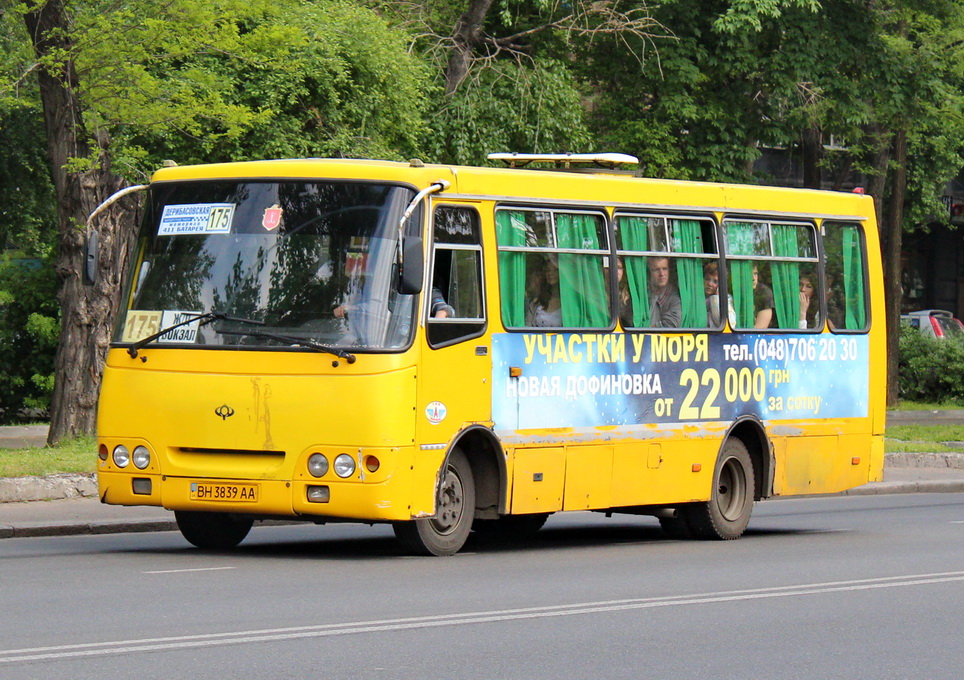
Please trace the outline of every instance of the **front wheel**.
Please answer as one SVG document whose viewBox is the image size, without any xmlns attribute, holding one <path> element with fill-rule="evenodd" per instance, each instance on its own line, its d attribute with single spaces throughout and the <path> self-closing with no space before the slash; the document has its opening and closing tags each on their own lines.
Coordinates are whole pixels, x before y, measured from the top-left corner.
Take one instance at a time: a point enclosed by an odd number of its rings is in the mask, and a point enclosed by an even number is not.
<svg viewBox="0 0 964 680">
<path fill-rule="evenodd" d="M 744 532 L 750 518 L 754 497 L 754 470 L 748 451 L 742 441 L 730 437 L 723 446 L 715 468 L 712 494 L 708 502 L 684 506 L 686 525 L 695 538 L 729 540 L 739 538 Z"/>
<path fill-rule="evenodd" d="M 450 456 L 438 492 L 436 514 L 434 518 L 397 522 L 393 526 L 396 537 L 410 550 L 416 554 L 446 556 L 455 554 L 465 543 L 471 530 L 475 511 L 475 493 L 474 480 L 470 464 L 462 451 L 456 448 Z"/>
<path fill-rule="evenodd" d="M 223 550 L 236 547 L 248 534 L 253 524 L 253 519 L 241 518 L 226 514 L 205 512 L 175 511 L 175 517 L 177 525 L 185 539 L 198 548 L 206 549 Z"/>
</svg>

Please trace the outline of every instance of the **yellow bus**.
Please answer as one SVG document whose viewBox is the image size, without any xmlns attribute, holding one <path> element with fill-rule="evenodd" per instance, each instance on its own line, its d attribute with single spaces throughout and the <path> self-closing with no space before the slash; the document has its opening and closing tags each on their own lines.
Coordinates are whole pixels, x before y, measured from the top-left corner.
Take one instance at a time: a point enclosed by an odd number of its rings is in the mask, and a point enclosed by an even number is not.
<svg viewBox="0 0 964 680">
<path fill-rule="evenodd" d="M 755 501 L 777 496 L 832 493 L 882 479 L 886 350 L 881 266 L 872 198 L 852 193 L 647 179 L 621 169 L 634 158 L 618 154 L 550 155 L 493 154 L 509 167 L 463 167 L 366 160 L 283 160 L 162 168 L 148 184 L 144 216 L 105 369 L 98 416 L 99 492 L 104 504 L 161 506 L 173 511 L 184 538 L 200 548 L 233 548 L 261 518 L 390 523 L 407 548 L 420 554 L 454 554 L 473 531 L 534 532 L 551 513 L 579 510 L 654 516 L 673 537 L 733 539 L 744 533 Z"/>
</svg>

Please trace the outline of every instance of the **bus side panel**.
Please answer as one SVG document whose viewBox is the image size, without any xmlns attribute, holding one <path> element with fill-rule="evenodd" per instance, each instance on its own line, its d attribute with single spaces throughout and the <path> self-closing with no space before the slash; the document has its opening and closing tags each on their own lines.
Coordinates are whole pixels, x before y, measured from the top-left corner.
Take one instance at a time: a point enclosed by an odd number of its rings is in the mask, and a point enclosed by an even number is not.
<svg viewBox="0 0 964 680">
<path fill-rule="evenodd" d="M 547 447 L 543 448 L 516 448 L 513 453 L 513 482 L 511 508 L 512 514 L 544 513 L 562 510 L 564 488 L 566 473 L 566 453 L 564 447 Z"/>
<path fill-rule="evenodd" d="M 589 445 L 567 447 L 564 500 L 563 509 L 567 511 L 607 508 L 612 505 L 612 496 L 613 446 L 609 445 Z"/>
<path fill-rule="evenodd" d="M 798 436 L 785 439 L 783 465 L 778 465 L 779 493 L 783 495 L 818 494 L 834 493 L 865 484 L 872 479 L 873 457 L 871 453 L 874 438 L 869 434 L 806 437 Z"/>
<path fill-rule="evenodd" d="M 617 447 L 614 464 L 612 507 L 657 504 L 666 504 L 709 500 L 716 458 L 721 441 L 714 437 L 690 437 L 680 434 L 681 439 L 658 442 L 637 442 Z"/>
</svg>

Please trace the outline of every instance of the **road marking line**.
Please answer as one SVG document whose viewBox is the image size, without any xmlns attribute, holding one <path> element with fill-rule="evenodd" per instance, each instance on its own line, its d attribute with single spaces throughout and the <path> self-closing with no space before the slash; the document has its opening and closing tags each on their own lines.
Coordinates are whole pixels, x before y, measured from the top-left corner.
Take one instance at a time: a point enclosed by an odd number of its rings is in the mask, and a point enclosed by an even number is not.
<svg viewBox="0 0 964 680">
<path fill-rule="evenodd" d="M 207 571 L 230 570 L 236 569 L 236 567 L 231 567 L 227 566 L 225 567 L 216 567 L 200 568 L 180 569 L 164 570 L 144 571 L 143 574 L 165 574 L 178 573 L 201 572 Z"/>
<path fill-rule="evenodd" d="M 76 644 L 0 651 L 0 664 L 124 654 L 139 652 L 175 650 L 257 642 L 274 642 L 297 639 L 330 637 L 350 634 L 384 632 L 599 613 L 800 596 L 946 583 L 964 581 L 964 571 L 885 577 L 684 595 L 578 603 L 538 607 L 463 613 L 258 630 Z"/>
</svg>

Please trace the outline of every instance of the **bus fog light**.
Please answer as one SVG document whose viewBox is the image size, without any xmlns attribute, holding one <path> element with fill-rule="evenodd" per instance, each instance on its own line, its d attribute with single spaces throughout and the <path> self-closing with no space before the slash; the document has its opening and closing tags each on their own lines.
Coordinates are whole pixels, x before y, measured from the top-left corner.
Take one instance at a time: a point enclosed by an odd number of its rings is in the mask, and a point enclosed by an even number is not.
<svg viewBox="0 0 964 680">
<path fill-rule="evenodd" d="M 146 468 L 150 465 L 151 455 L 148 449 L 141 445 L 134 448 L 131 459 L 135 467 L 142 470 Z"/>
<path fill-rule="evenodd" d="M 307 501 L 313 503 L 328 503 L 330 499 L 330 490 L 328 486 L 307 486 Z"/>
<path fill-rule="evenodd" d="M 124 468 L 130 463 L 130 453 L 126 446 L 122 445 L 117 445 L 113 451 L 112 459 L 115 465 L 120 468 Z"/>
<path fill-rule="evenodd" d="M 370 455 L 365 458 L 365 466 L 369 473 L 373 473 L 377 471 L 380 466 L 380 462 L 378 458 L 372 455 Z"/>
<path fill-rule="evenodd" d="M 355 461 L 349 454 L 339 454 L 334 461 L 334 471 L 339 477 L 346 478 L 352 476 L 355 471 Z"/>
<path fill-rule="evenodd" d="M 327 458 L 323 455 L 319 453 L 315 453 L 310 456 L 307 462 L 308 472 L 315 477 L 322 477 L 329 471 L 329 463 Z"/>
<path fill-rule="evenodd" d="M 134 478 L 132 481 L 132 492 L 137 495 L 150 495 L 152 492 L 152 481 L 148 478 Z"/>
</svg>

